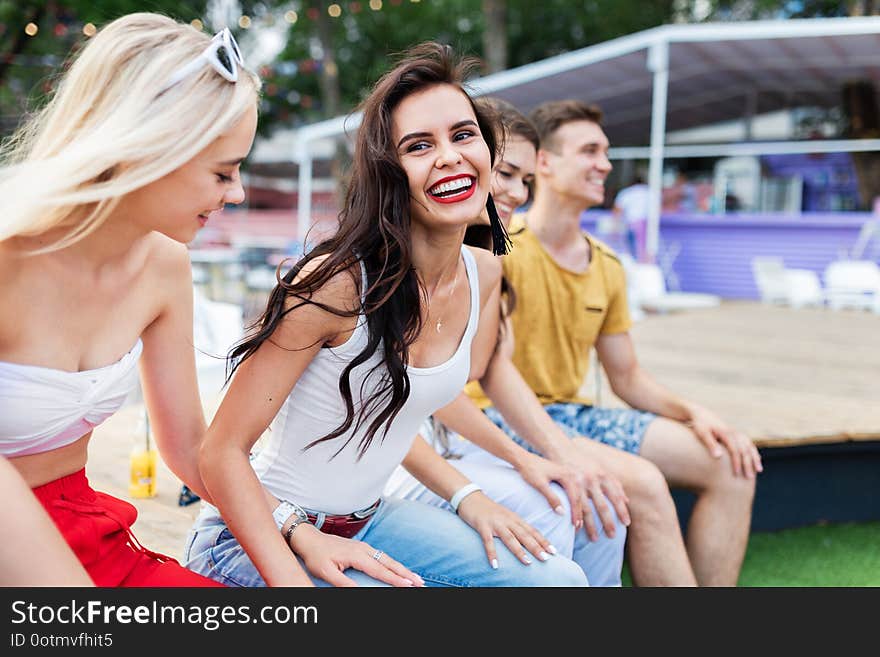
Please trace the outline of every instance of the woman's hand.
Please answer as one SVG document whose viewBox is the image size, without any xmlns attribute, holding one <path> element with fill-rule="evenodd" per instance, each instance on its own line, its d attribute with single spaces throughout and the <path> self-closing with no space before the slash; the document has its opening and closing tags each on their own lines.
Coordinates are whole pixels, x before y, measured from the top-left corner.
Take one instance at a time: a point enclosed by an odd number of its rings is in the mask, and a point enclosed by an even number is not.
<svg viewBox="0 0 880 657">
<path fill-rule="evenodd" d="M 415 573 L 411 571 L 385 553 L 377 550 L 365 542 L 323 533 L 312 525 L 304 523 L 296 529 L 291 539 L 291 548 L 303 561 L 310 574 L 338 587 L 352 587 L 357 585 L 353 580 L 345 575 L 344 571 L 349 568 L 354 568 L 375 579 L 397 587 L 425 586 L 423 580 Z"/>
<path fill-rule="evenodd" d="M 498 568 L 497 554 L 495 548 L 494 538 L 498 537 L 516 557 L 526 565 L 533 563 L 527 552 L 530 552 L 541 561 L 545 561 L 558 551 L 544 536 L 512 511 L 495 502 L 479 490 L 466 496 L 458 506 L 458 515 L 481 536 L 490 564 L 494 568 Z"/>
<path fill-rule="evenodd" d="M 584 527 L 589 539 L 594 542 L 599 539 L 598 528 L 587 500 L 592 501 L 601 524 L 607 536 L 614 537 L 616 530 L 612 508 L 624 526 L 630 526 L 629 501 L 619 480 L 600 466 L 598 462 L 578 448 L 579 441 L 589 441 L 585 438 L 579 438 L 570 441 L 560 452 L 559 458 L 561 462 L 577 470 L 582 478 L 582 504 Z"/>
<path fill-rule="evenodd" d="M 582 491 L 584 487 L 583 479 L 580 473 L 569 465 L 556 463 L 536 454 L 524 450 L 524 454 L 515 465 L 517 471 L 524 480 L 543 495 L 547 500 L 551 508 L 561 515 L 564 514 L 564 505 L 549 483 L 556 481 L 564 489 L 571 505 L 571 519 L 576 528 L 580 528 L 584 512 Z"/>
</svg>

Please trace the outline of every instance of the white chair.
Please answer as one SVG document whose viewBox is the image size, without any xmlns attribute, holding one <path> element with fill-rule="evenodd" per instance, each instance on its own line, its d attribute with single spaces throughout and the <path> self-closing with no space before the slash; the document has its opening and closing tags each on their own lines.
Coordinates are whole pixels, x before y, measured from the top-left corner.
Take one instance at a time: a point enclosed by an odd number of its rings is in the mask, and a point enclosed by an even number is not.
<svg viewBox="0 0 880 657">
<path fill-rule="evenodd" d="M 662 313 L 715 307 L 719 305 L 721 300 L 717 295 L 698 293 L 676 292 L 668 292 L 663 274 L 658 265 L 645 263 L 634 263 L 630 269 L 629 274 L 633 278 L 629 287 L 637 303 L 644 311 Z"/>
<path fill-rule="evenodd" d="M 211 396 L 219 393 L 225 380 L 226 364 L 226 357 L 230 348 L 242 337 L 244 332 L 242 307 L 236 304 L 209 300 L 198 290 L 194 290 L 194 342 L 199 389 L 202 394 Z"/>
<path fill-rule="evenodd" d="M 880 267 L 874 262 L 866 260 L 839 260 L 831 263 L 826 267 L 824 274 L 826 295 L 829 307 L 833 309 L 851 308 L 880 311 Z"/>
<path fill-rule="evenodd" d="M 618 254 L 625 273 L 627 284 L 627 291 L 628 307 L 631 319 L 634 323 L 640 321 L 644 318 L 644 312 L 641 307 L 638 300 L 639 295 L 635 285 L 635 276 L 633 273 L 633 269 L 637 263 L 635 259 L 628 253 L 622 252 Z"/>
<path fill-rule="evenodd" d="M 796 307 L 823 305 L 825 297 L 819 278 L 814 271 L 803 269 L 785 268 L 782 258 L 769 256 L 757 256 L 752 258 L 751 265 L 753 274 L 762 302 L 770 304 L 780 304 Z"/>
</svg>

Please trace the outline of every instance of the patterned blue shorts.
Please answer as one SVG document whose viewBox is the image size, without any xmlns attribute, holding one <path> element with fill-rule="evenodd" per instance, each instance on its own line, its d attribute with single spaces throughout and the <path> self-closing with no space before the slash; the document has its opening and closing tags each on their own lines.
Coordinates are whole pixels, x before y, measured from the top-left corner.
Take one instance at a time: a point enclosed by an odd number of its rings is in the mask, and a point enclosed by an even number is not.
<svg viewBox="0 0 880 657">
<path fill-rule="evenodd" d="M 547 413 L 570 437 L 585 437 L 633 454 L 638 454 L 647 427 L 657 416 L 652 413 L 629 409 L 600 408 L 576 403 L 554 403 L 543 406 Z M 535 449 L 517 435 L 494 407 L 489 407 L 484 410 L 489 419 L 520 445 L 532 452 L 539 453 Z"/>
</svg>

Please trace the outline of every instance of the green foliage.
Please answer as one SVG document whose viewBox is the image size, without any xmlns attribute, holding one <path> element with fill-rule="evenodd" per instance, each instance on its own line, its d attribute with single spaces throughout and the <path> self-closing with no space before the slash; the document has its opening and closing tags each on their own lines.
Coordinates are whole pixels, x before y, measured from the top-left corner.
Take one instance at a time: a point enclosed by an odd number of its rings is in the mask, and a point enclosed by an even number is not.
<svg viewBox="0 0 880 657">
<path fill-rule="evenodd" d="M 399 53 L 422 41 L 433 40 L 450 44 L 460 52 L 483 59 L 483 33 L 486 24 L 480 3 L 473 0 L 422 0 L 416 3 L 406 0 L 385 0 L 380 12 L 371 10 L 367 2 L 341 2 L 341 16 L 330 19 L 333 46 L 336 53 L 343 109 L 347 111 L 354 107 Z M 673 0 L 547 0 L 537 3 L 532 0 L 508 0 L 509 66 L 517 66 L 668 22 L 672 13 Z M 261 124 L 265 130 L 278 121 L 286 125 L 311 122 L 327 116 L 321 104 L 318 79 L 321 53 L 316 47 L 318 2 L 307 2 L 298 13 L 298 21 L 290 27 L 288 43 L 275 64 L 264 71 L 267 86 Z M 291 74 L 294 63 L 297 73 Z"/>
<path fill-rule="evenodd" d="M 88 23 L 100 27 L 111 20 L 125 14 L 140 11 L 158 12 L 186 21 L 203 17 L 207 0 L 103 0 L 96 2 L 89 0 L 66 0 L 62 2 L 47 2 L 43 0 L 0 0 L 0 134 L 11 131 L 23 113 L 40 105 L 51 90 L 53 81 L 61 72 L 65 59 L 86 41 L 82 28 Z M 25 34 L 25 27 L 32 22 L 38 26 L 38 32 L 32 36 Z"/>
<path fill-rule="evenodd" d="M 325 59 L 318 31 L 319 18 L 328 25 L 328 42 L 335 54 L 342 111 L 350 111 L 400 52 L 426 39 L 449 43 L 459 51 L 483 59 L 483 34 L 487 24 L 478 0 L 383 0 L 380 10 L 372 10 L 368 0 L 340 0 L 338 18 L 326 14 L 331 0 L 240 0 L 242 13 L 252 17 L 255 26 L 268 23 L 284 24 L 284 12 L 296 10 L 298 19 L 287 28 L 287 43 L 275 61 L 259 70 L 265 83 L 260 132 L 265 133 L 280 125 L 287 127 L 319 120 L 334 112 L 323 103 L 320 76 Z M 518 66 L 678 20 L 739 20 L 763 18 L 830 16 L 847 15 L 861 0 L 711 0 L 707 4 L 684 0 L 507 0 L 508 66 Z M 51 88 L 51 73 L 59 68 L 66 54 L 83 42 L 82 25 L 88 21 L 100 26 L 115 17 L 134 11 L 158 11 L 182 20 L 205 19 L 207 0 L 73 0 L 47 3 L 41 0 L 0 0 L 0 116 L 8 117 L 0 132 L 26 109 L 28 99 L 37 101 Z M 23 26 L 32 20 L 41 27 L 36 37 L 23 37 Z"/>
<path fill-rule="evenodd" d="M 527 0 L 510 0 L 508 4 L 510 66 L 518 66 L 558 54 L 585 47 L 667 23 L 671 21 L 673 0 L 658 0 L 649 2 L 642 0 L 545 0 L 538 2 Z"/>
<path fill-rule="evenodd" d="M 345 9 L 339 18 L 329 18 L 332 42 L 335 51 L 343 108 L 348 111 L 359 102 L 373 83 L 383 74 L 397 55 L 416 43 L 431 40 L 448 43 L 463 52 L 479 54 L 483 25 L 479 5 L 471 0 L 422 1 L 415 4 L 406 0 L 395 3 L 386 0 L 380 12 L 371 10 L 367 2 L 342 3 Z M 327 116 L 320 102 L 319 81 L 322 53 L 317 43 L 317 6 L 298 11 L 298 21 L 289 28 L 288 43 L 270 70 L 265 71 L 266 99 L 263 115 L 269 122 L 275 117 L 289 123 L 310 122 Z"/>
<path fill-rule="evenodd" d="M 805 18 L 849 16 L 853 6 L 859 0 L 711 0 L 712 10 L 708 18 L 715 20 L 743 20 L 785 18 Z"/>
</svg>

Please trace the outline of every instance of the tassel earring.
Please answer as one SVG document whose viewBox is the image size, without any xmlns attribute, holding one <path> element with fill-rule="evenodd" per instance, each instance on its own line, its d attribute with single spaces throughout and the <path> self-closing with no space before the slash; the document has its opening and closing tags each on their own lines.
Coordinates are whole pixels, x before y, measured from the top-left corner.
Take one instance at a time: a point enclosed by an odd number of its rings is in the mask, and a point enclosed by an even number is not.
<svg viewBox="0 0 880 657">
<path fill-rule="evenodd" d="M 495 256 L 505 255 L 509 252 L 511 245 L 510 239 L 498 214 L 493 200 L 490 193 L 487 198 L 486 208 L 489 216 L 492 238 L 492 251 Z"/>
</svg>

